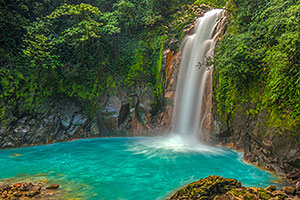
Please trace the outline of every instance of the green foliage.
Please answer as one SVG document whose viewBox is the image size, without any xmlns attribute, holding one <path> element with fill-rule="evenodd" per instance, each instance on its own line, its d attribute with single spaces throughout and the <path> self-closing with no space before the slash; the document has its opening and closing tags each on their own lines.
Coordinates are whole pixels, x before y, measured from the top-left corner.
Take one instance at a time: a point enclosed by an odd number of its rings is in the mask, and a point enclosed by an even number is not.
<svg viewBox="0 0 300 200">
<path fill-rule="evenodd" d="M 161 77 L 162 60 L 163 54 L 162 52 L 164 47 L 163 42 L 162 40 L 161 42 L 161 46 L 159 50 L 159 59 L 157 60 L 156 71 L 155 80 L 156 78 L 155 89 L 155 93 L 158 97 L 162 92 L 162 88 L 164 83 L 163 82 L 163 77 Z"/>
<path fill-rule="evenodd" d="M 159 15 L 161 15 L 165 17 L 167 16 L 174 11 L 175 7 L 179 4 L 179 1 L 177 0 L 153 0 L 151 1 L 153 5 L 153 9 L 157 11 Z"/>
<path fill-rule="evenodd" d="M 225 0 L 197 0 L 193 3 L 197 5 L 206 4 L 212 7 L 214 7 L 223 8 L 225 5 L 227 1 Z"/>
<path fill-rule="evenodd" d="M 160 47 L 158 53 L 158 59 L 156 65 L 155 82 L 154 91 L 155 97 L 154 101 L 152 105 L 153 111 L 153 113 L 157 112 L 161 109 L 163 102 L 163 96 L 162 98 L 163 92 L 163 87 L 165 83 L 164 81 L 164 77 L 163 77 L 161 72 L 162 68 L 162 62 L 163 54 L 164 42 L 165 38 L 163 36 L 159 41 L 160 43 Z"/>
<path fill-rule="evenodd" d="M 128 75 L 126 79 L 126 83 L 129 87 L 133 87 L 140 86 L 142 85 L 140 84 L 144 82 L 144 77 L 143 75 L 144 71 L 143 67 L 144 63 L 143 51 L 142 53 L 141 49 L 136 49 L 134 53 L 134 59 L 135 63 L 131 66 L 129 68 Z"/>
<path fill-rule="evenodd" d="M 120 23 L 120 25 L 123 30 L 125 34 L 135 33 L 139 32 L 146 28 L 151 27 L 153 27 L 158 21 L 162 19 L 161 15 L 158 12 L 153 4 L 156 2 L 150 1 L 144 1 L 124 0 L 120 0 L 112 6 L 115 8 L 113 12 L 116 17 Z M 169 5 L 172 3 L 168 3 Z"/>
<path fill-rule="evenodd" d="M 28 25 L 38 17 L 43 17 L 51 12 L 55 7 L 61 4 L 56 0 L 50 2 L 45 0 L 39 1 L 30 0 L 26 0 L 10 1 L 5 0 L 0 2 L 0 35 L 1 33 L 0 42 L 0 65 L 4 65 L 8 64 L 11 65 L 15 62 L 18 55 L 21 49 L 22 44 L 23 36 L 26 32 L 25 27 Z"/>
<path fill-rule="evenodd" d="M 299 52 L 300 46 L 300 41 L 299 37 L 300 27 L 299 21 L 300 12 L 299 1 L 288 0 L 256 1 L 251 2 L 244 0 L 235 1 L 235 5 L 226 5 L 231 8 L 234 8 L 231 13 L 231 25 L 227 32 L 219 43 L 217 48 L 214 62 L 217 70 L 215 74 L 217 78 L 216 83 L 216 98 L 218 102 L 218 111 L 219 115 L 225 113 L 230 117 L 234 115 L 237 104 L 246 104 L 256 105 L 256 108 L 249 108 L 246 113 L 249 116 L 255 117 L 261 110 L 267 110 L 269 119 L 269 126 L 279 127 L 293 131 L 300 123 L 300 106 L 299 102 L 300 96 L 300 56 Z"/>
<path fill-rule="evenodd" d="M 120 32 L 118 28 L 113 25 L 117 24 L 107 16 L 103 16 L 99 9 L 88 4 L 69 5 L 63 4 L 47 16 L 39 19 L 26 27 L 27 32 L 24 36 L 23 45 L 23 52 L 16 60 L 14 64 L 14 68 L 9 68 L 9 64 L 1 69 L 1 87 L 4 93 L 0 95 L 1 103 L 1 114 L 1 121 L 11 112 L 18 115 L 18 113 L 34 112 L 41 102 L 52 96 L 59 95 L 66 95 L 71 97 L 75 97 L 82 101 L 94 102 L 106 83 L 106 77 L 97 76 L 99 72 L 104 71 L 103 66 L 107 61 L 101 58 L 104 51 L 100 49 L 105 45 L 102 39 L 102 37 Z M 91 51 L 96 52 L 93 58 L 91 56 Z M 94 103 L 90 103 L 92 107 Z"/>
<path fill-rule="evenodd" d="M 99 9 L 88 4 L 83 4 L 71 5 L 65 4 L 56 9 L 49 15 L 33 23 L 27 29 L 27 33 L 24 41 L 25 45 L 24 54 L 30 62 L 29 67 L 35 69 L 38 77 L 46 77 L 52 71 L 48 69 L 55 69 L 55 73 L 52 73 L 51 78 L 57 78 L 57 83 L 49 82 L 49 79 L 45 80 L 45 85 L 50 85 L 56 93 L 61 93 L 73 97 L 73 96 L 83 100 L 92 100 L 98 96 L 98 92 L 104 87 L 98 83 L 102 80 L 94 76 L 101 67 L 101 59 L 97 60 L 91 59 L 90 54 L 91 49 L 95 51 L 101 47 L 101 38 L 104 34 L 109 35 L 120 32 L 118 28 L 114 26 L 116 24 L 113 20 L 105 19 Z M 101 21 L 114 22 L 109 24 L 105 24 Z M 104 59 L 102 63 L 106 63 Z"/>
<path fill-rule="evenodd" d="M 57 97 L 67 96 L 81 102 L 87 112 L 93 114 L 100 94 L 104 90 L 108 89 L 116 91 L 120 87 L 131 90 L 150 86 L 157 95 L 161 93 L 163 85 L 161 67 L 163 46 L 165 41 L 162 35 L 166 33 L 166 24 L 173 20 L 176 10 L 184 4 L 191 1 L 123 0 L 84 0 L 52 0 L 19 0 L 17 1 L 5 1 L 1 3 L 0 14 L 1 43 L 0 54 L 0 104 L 0 120 L 2 124 L 11 116 L 33 115 L 38 112 L 40 104 Z M 195 16 L 184 14 L 187 18 L 185 24 Z"/>
</svg>

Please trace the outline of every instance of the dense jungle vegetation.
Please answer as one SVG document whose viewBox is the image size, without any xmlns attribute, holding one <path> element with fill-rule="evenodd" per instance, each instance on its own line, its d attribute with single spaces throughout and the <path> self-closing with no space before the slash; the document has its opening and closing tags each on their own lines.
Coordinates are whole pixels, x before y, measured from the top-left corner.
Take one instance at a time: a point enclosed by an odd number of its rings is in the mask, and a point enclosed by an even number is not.
<svg viewBox="0 0 300 200">
<path fill-rule="evenodd" d="M 225 120 L 230 120 L 237 110 L 242 108 L 238 105 L 243 105 L 243 110 L 246 106 L 246 113 L 249 117 L 256 118 L 259 113 L 266 113 L 269 122 L 264 126 L 280 127 L 281 131 L 288 130 L 293 134 L 299 131 L 300 119 L 300 25 L 300 1 L 292 0 L 262 0 L 258 1 L 232 0 L 227 3 L 226 8 L 230 16 L 227 32 L 219 43 L 216 50 L 215 63 L 216 68 L 215 75 L 216 79 L 215 92 L 218 105 L 218 112 L 220 116 L 224 116 Z"/>
<path fill-rule="evenodd" d="M 96 100 L 102 91 L 119 87 L 132 88 L 151 86 L 157 95 L 161 92 L 162 80 L 160 76 L 162 53 L 165 45 L 174 38 L 182 40 L 184 27 L 195 17 L 188 9 L 187 4 L 198 4 L 205 3 L 218 8 L 225 6 L 230 17 L 227 24 L 227 30 L 217 47 L 214 62 L 216 68 L 215 73 L 215 91 L 219 114 L 229 120 L 239 105 L 254 105 L 247 110 L 247 115 L 255 117 L 262 111 L 267 111 L 270 125 L 292 130 L 297 128 L 300 124 L 300 19 L 300 0 L 294 0 L 231 0 L 227 2 L 223 0 L 199 0 L 195 1 L 159 0 L 108 0 L 83 1 L 75 0 L 70 1 L 62 0 L 19 0 L 15 1 L 1 0 L 0 16 L 1 42 L 0 57 L 0 72 L 1 82 L 0 104 L 0 118 L 3 123 L 7 115 L 12 112 L 16 115 L 21 115 L 25 113 L 33 113 L 44 100 L 62 95 L 69 96 L 89 105 L 89 109 L 93 109 Z M 177 45 L 173 50 L 179 50 Z M 167 27 L 171 23 L 176 25 Z"/>
<path fill-rule="evenodd" d="M 0 88 L 0 116 L 2 123 L 12 113 L 17 117 L 26 114 L 35 114 L 40 104 L 48 99 L 66 96 L 73 98 L 81 102 L 91 114 L 102 92 L 107 89 L 113 90 L 117 88 L 140 88 L 148 86 L 152 87 L 157 97 L 161 91 L 162 85 L 160 75 L 163 48 L 170 38 L 182 38 L 185 22 L 191 22 L 195 15 L 185 16 L 186 5 L 194 1 L 158 0 L 112 0 L 108 1 L 100 0 L 93 1 L 87 0 L 74 0 L 70 1 L 62 0 L 19 0 L 15 1 L 3 0 L 0 4 L 0 27 L 1 31 L 0 70 L 1 83 Z M 165 26 L 184 16 L 186 17 L 171 28 Z M 166 39 L 166 34 L 173 33 L 172 37 Z"/>
</svg>

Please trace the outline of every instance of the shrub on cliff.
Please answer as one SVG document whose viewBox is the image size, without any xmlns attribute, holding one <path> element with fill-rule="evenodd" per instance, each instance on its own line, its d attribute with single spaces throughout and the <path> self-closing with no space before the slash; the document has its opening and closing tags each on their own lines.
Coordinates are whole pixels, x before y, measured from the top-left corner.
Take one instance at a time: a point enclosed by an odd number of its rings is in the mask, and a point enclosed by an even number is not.
<svg viewBox="0 0 300 200">
<path fill-rule="evenodd" d="M 268 126 L 279 127 L 283 130 L 287 129 L 294 133 L 299 129 L 300 119 L 300 106 L 299 102 L 300 94 L 300 41 L 299 36 L 300 26 L 299 22 L 300 10 L 300 2 L 291 0 L 286 1 L 282 0 L 273 0 L 253 1 L 239 0 L 237 1 L 231 1 L 227 6 L 230 15 L 229 26 L 227 32 L 219 43 L 216 50 L 215 65 L 217 70 L 216 74 L 216 97 L 218 104 L 218 112 L 220 116 L 226 114 L 228 121 L 233 116 L 239 104 L 254 104 L 255 108 L 248 108 L 246 114 L 253 117 L 263 110 L 268 111 Z"/>
</svg>

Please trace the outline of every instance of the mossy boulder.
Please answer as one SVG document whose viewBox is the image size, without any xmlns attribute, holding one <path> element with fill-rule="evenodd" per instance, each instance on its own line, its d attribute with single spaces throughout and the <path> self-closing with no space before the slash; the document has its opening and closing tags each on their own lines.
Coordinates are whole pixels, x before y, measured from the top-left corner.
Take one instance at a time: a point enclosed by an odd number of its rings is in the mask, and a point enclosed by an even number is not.
<svg viewBox="0 0 300 200">
<path fill-rule="evenodd" d="M 275 199 L 279 200 L 288 199 L 300 199 L 300 196 L 295 195 L 295 189 L 292 187 L 284 187 L 283 186 L 281 190 L 277 190 L 276 186 L 270 186 L 265 189 L 260 187 L 257 188 L 253 187 L 244 187 L 241 183 L 234 179 L 229 179 L 218 176 L 212 175 L 208 177 L 192 183 L 179 190 L 166 200 L 180 200 L 184 199 L 189 200 L 254 200 L 258 199 L 263 200 L 268 200 Z"/>
<path fill-rule="evenodd" d="M 208 200 L 213 199 L 218 195 L 222 195 L 227 193 L 227 192 L 236 188 L 240 188 L 241 187 L 241 183 L 234 179 L 228 179 L 218 176 L 214 176 L 212 175 L 208 177 L 192 183 L 183 188 L 179 190 L 174 194 L 170 197 L 168 198 L 169 200 L 180 199 L 203 199 Z"/>
</svg>

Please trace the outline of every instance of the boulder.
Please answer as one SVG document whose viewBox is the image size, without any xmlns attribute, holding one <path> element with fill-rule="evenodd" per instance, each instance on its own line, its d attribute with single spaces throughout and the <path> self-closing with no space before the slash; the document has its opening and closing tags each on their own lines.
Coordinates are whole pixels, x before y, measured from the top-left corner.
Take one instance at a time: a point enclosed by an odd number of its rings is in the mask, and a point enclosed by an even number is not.
<svg viewBox="0 0 300 200">
<path fill-rule="evenodd" d="M 295 186 L 296 190 L 296 196 L 297 194 L 300 198 L 300 182 L 297 182 Z"/>
<path fill-rule="evenodd" d="M 138 98 L 138 102 L 136 108 L 137 116 L 139 121 L 143 123 L 141 124 L 146 124 L 148 115 L 151 112 L 152 108 L 151 104 L 153 103 L 153 99 L 149 94 L 145 93 L 146 94 L 141 94 Z"/>
<path fill-rule="evenodd" d="M 118 123 L 118 125 L 120 128 L 123 123 L 124 122 L 125 122 L 130 112 L 130 107 L 129 103 L 125 102 L 123 103 L 122 104 L 119 114 Z M 125 127 L 126 127 L 126 123 L 125 125 L 122 126 Z"/>
<path fill-rule="evenodd" d="M 300 180 L 300 172 L 296 172 L 294 173 L 288 174 L 287 177 L 289 179 L 294 180 L 292 181 L 296 180 Z"/>
<path fill-rule="evenodd" d="M 207 200 L 213 199 L 218 195 L 223 195 L 227 193 L 229 191 L 236 188 L 240 188 L 241 187 L 241 183 L 234 179 L 228 179 L 218 176 L 210 176 L 208 177 L 192 183 L 183 188 L 179 190 L 174 194 L 172 196 L 168 198 L 168 200 L 191 199 L 209 199 Z"/>
<path fill-rule="evenodd" d="M 283 191 L 287 194 L 290 195 L 294 195 L 296 191 L 295 187 L 289 186 L 284 186 L 280 189 Z"/>
<path fill-rule="evenodd" d="M 58 184 L 54 184 L 47 186 L 46 189 L 58 189 L 60 185 Z"/>
<path fill-rule="evenodd" d="M 269 200 L 292 199 L 300 199 L 295 195 L 296 188 L 289 186 L 282 187 L 282 190 L 277 190 L 275 185 L 269 186 L 265 189 L 260 187 L 245 187 L 241 185 L 241 183 L 234 179 L 227 179 L 222 177 L 216 176 L 211 176 L 192 183 L 179 190 L 170 197 L 169 196 L 168 200 L 180 199 L 199 200 L 197 199 L 210 200 L 239 200 L 260 199 Z"/>
<path fill-rule="evenodd" d="M 108 101 L 103 111 L 102 112 L 104 119 L 105 127 L 110 130 L 114 130 L 118 129 L 118 118 L 122 105 L 122 103 L 120 99 L 116 96 L 111 96 Z"/>
<path fill-rule="evenodd" d="M 17 191 L 12 194 L 16 197 L 21 197 L 22 195 L 22 193 L 18 191 Z"/>
<path fill-rule="evenodd" d="M 277 188 L 275 185 L 271 185 L 267 187 L 266 190 L 272 192 L 278 189 Z"/>
<path fill-rule="evenodd" d="M 20 119 L 12 117 L 5 127 L 0 127 L 0 148 L 13 148 L 35 144 L 46 144 L 57 141 L 66 141 L 77 138 L 81 138 L 96 135 L 99 131 L 94 128 L 92 134 L 90 130 L 94 122 L 88 119 L 79 103 L 66 97 L 59 98 L 50 104 L 46 102 L 40 105 L 34 116 L 22 116 Z"/>
<path fill-rule="evenodd" d="M 57 184 L 56 184 L 49 186 L 48 185 L 49 189 L 46 189 L 45 185 L 46 184 L 41 181 L 42 182 L 28 182 L 16 183 L 11 185 L 7 184 L 0 184 L 0 199 L 4 198 L 5 199 L 9 199 L 14 200 L 19 199 L 23 200 L 36 199 L 49 199 L 47 196 L 48 192 L 52 192 L 55 197 L 50 199 L 60 199 L 58 195 L 60 194 L 60 190 L 54 190 L 57 189 L 59 185 Z"/>
</svg>

